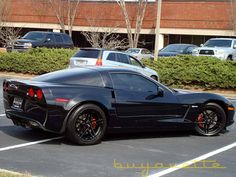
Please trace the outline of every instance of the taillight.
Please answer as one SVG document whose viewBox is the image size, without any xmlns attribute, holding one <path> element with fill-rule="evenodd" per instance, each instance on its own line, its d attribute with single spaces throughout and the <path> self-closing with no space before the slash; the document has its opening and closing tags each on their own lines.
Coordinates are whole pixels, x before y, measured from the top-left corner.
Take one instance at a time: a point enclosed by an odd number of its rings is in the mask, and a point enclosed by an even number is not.
<svg viewBox="0 0 236 177">
<path fill-rule="evenodd" d="M 98 58 L 96 62 L 97 67 L 98 66 L 102 66 L 102 59 L 100 58 Z"/>
<path fill-rule="evenodd" d="M 33 88 L 29 88 L 27 94 L 29 96 L 33 98 L 35 94 Z"/>
<path fill-rule="evenodd" d="M 7 85 L 6 87 L 6 82 L 4 82 L 3 85 L 3 91 L 6 91 Z"/>
<path fill-rule="evenodd" d="M 41 89 L 35 90 L 33 88 L 29 88 L 27 94 L 29 97 L 34 98 L 34 97 L 40 101 L 43 99 L 43 93 Z"/>
<path fill-rule="evenodd" d="M 43 96 L 43 93 L 41 89 L 37 90 L 37 98 L 40 100 L 42 100 Z"/>
</svg>

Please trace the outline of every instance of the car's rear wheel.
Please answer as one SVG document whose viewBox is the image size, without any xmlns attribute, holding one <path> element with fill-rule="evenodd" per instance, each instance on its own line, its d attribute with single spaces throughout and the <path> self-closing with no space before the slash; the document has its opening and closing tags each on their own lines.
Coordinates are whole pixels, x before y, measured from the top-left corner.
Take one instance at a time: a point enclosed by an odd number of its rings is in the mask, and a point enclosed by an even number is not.
<svg viewBox="0 0 236 177">
<path fill-rule="evenodd" d="M 213 103 L 209 103 L 205 105 L 203 110 L 198 116 L 195 125 L 195 130 L 201 135 L 207 136 L 211 136 L 216 135 L 223 130 L 226 124 L 226 115 L 222 107 L 217 104 Z"/>
<path fill-rule="evenodd" d="M 93 104 L 86 104 L 77 108 L 71 115 L 68 121 L 66 134 L 68 139 L 69 139 L 73 142 L 80 145 L 91 145 L 100 143 L 105 133 L 107 124 L 106 118 L 105 114 L 101 108 Z"/>
<path fill-rule="evenodd" d="M 233 61 L 231 54 L 230 56 L 228 56 L 226 60 L 231 61 Z"/>
</svg>

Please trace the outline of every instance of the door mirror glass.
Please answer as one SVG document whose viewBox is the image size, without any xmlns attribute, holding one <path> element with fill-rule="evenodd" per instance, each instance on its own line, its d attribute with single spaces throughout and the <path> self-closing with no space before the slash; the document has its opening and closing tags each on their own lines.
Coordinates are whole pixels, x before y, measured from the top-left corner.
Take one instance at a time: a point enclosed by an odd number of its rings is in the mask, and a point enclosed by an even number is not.
<svg viewBox="0 0 236 177">
<path fill-rule="evenodd" d="M 233 49 L 236 49 L 236 43 L 233 47 Z"/>
<path fill-rule="evenodd" d="M 203 47 L 205 45 L 201 44 L 200 43 L 200 47 Z"/>
</svg>

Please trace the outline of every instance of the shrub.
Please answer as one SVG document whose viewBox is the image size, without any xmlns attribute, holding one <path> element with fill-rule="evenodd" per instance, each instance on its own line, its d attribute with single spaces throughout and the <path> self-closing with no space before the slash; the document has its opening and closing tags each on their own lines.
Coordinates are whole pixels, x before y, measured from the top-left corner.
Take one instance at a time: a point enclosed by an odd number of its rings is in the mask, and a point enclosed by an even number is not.
<svg viewBox="0 0 236 177">
<path fill-rule="evenodd" d="M 164 58 L 157 59 L 159 61 L 144 60 L 144 63 L 149 67 L 157 71 L 160 76 L 161 82 L 168 86 L 181 88 L 184 87 L 195 87 L 209 89 L 221 88 L 228 89 L 236 89 L 236 62 L 230 61 L 222 61 L 218 59 L 210 57 L 179 56 L 176 57 Z M 14 52 L 10 53 L 0 53 L 0 71 L 8 71 L 20 73 L 41 74 L 63 69 L 68 67 L 69 58 L 74 54 L 76 50 L 66 49 L 58 49 L 36 48 L 23 53 Z"/>
<path fill-rule="evenodd" d="M 37 49 L 32 49 L 26 52 L 21 53 L 17 52 L 5 53 L 0 54 L 0 71 L 8 71 L 35 74 L 41 74 L 50 72 L 68 67 L 69 58 L 74 54 L 76 50 L 66 49 L 57 49 L 39 48 L 35 48 Z"/>
<path fill-rule="evenodd" d="M 222 61 L 218 59 L 211 57 L 200 57 L 190 56 L 181 56 L 166 58 L 161 58 L 156 61 L 145 60 L 144 63 L 149 67 L 157 71 L 160 76 L 161 82 L 169 86 L 176 87 L 182 87 L 186 86 L 210 89 L 220 88 L 235 89 L 236 87 L 236 62 L 230 61 Z"/>
</svg>

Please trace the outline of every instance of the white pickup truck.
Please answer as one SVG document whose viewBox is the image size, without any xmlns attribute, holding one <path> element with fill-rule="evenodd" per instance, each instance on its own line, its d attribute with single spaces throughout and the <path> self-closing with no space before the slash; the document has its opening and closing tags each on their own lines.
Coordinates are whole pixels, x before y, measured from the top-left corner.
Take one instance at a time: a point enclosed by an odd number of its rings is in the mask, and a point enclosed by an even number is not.
<svg viewBox="0 0 236 177">
<path fill-rule="evenodd" d="M 236 60 L 236 39 L 232 38 L 211 38 L 213 39 L 209 39 L 204 45 L 201 45 L 201 47 L 194 49 L 192 55 L 197 56 L 211 56 L 216 57 L 222 60 Z"/>
</svg>

